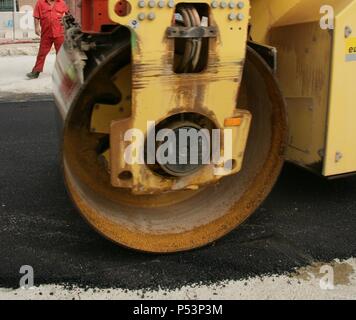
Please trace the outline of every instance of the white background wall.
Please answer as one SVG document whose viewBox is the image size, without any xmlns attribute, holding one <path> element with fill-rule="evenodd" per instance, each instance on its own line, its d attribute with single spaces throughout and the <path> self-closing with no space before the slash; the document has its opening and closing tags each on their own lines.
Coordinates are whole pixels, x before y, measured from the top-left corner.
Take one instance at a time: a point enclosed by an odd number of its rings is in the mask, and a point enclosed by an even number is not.
<svg viewBox="0 0 356 320">
<path fill-rule="evenodd" d="M 13 19 L 14 16 L 13 12 L 0 12 L 0 41 L 10 39 L 20 39 L 18 40 L 34 39 L 39 38 L 35 34 L 34 30 L 33 13 L 33 6 L 28 4 L 21 6 L 19 12 L 15 12 L 15 34 L 14 36 Z"/>
</svg>

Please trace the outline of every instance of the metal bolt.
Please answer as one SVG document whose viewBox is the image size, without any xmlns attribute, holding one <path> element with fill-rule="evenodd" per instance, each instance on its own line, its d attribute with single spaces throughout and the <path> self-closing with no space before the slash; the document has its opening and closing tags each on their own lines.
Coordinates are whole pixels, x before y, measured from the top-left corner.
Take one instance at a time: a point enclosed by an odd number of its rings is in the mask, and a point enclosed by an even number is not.
<svg viewBox="0 0 356 320">
<path fill-rule="evenodd" d="M 237 7 L 240 9 L 243 9 L 245 5 L 244 2 L 240 1 L 237 3 Z"/>
<path fill-rule="evenodd" d="M 144 8 L 145 6 L 145 1 L 142 0 L 138 2 L 138 7 L 140 8 Z"/>
<path fill-rule="evenodd" d="M 169 0 L 168 3 L 168 7 L 170 8 L 174 8 L 175 4 L 174 0 Z"/>
<path fill-rule="evenodd" d="M 211 4 L 212 9 L 213 8 L 217 8 L 218 6 L 218 2 L 216 1 L 212 1 Z"/>
<path fill-rule="evenodd" d="M 224 1 L 223 0 L 220 4 L 221 9 L 222 8 L 226 8 L 227 7 L 227 3 Z"/>
<path fill-rule="evenodd" d="M 156 17 L 155 13 L 151 12 L 150 12 L 147 17 L 148 17 L 149 20 L 154 20 Z"/>
<path fill-rule="evenodd" d="M 235 3 L 234 2 L 230 2 L 229 4 L 229 8 L 234 9 L 235 7 Z"/>
<path fill-rule="evenodd" d="M 345 29 L 345 38 L 348 38 L 352 33 L 352 28 L 350 26 L 346 26 Z"/>
<path fill-rule="evenodd" d="M 141 21 L 145 19 L 145 13 L 139 13 L 138 15 L 138 19 L 141 20 Z"/>
<path fill-rule="evenodd" d="M 335 162 L 337 163 L 340 162 L 343 157 L 343 154 L 340 152 L 336 152 L 335 158 Z"/>
<path fill-rule="evenodd" d="M 318 155 L 322 158 L 326 157 L 325 156 L 325 149 L 319 149 L 318 151 Z"/>
<path fill-rule="evenodd" d="M 244 14 L 240 13 L 238 14 L 237 15 L 237 20 L 242 21 L 244 18 Z"/>
<path fill-rule="evenodd" d="M 148 3 L 148 5 L 150 8 L 154 8 L 155 6 L 155 1 L 154 0 L 150 0 Z"/>
<path fill-rule="evenodd" d="M 165 5 L 165 1 L 161 0 L 158 2 L 158 7 L 161 8 L 163 8 Z"/>
<path fill-rule="evenodd" d="M 135 29 L 139 27 L 139 24 L 137 20 L 131 20 L 129 24 L 131 27 Z"/>
<path fill-rule="evenodd" d="M 236 19 L 236 15 L 234 13 L 230 13 L 228 16 L 228 19 L 231 20 L 231 21 Z"/>
</svg>

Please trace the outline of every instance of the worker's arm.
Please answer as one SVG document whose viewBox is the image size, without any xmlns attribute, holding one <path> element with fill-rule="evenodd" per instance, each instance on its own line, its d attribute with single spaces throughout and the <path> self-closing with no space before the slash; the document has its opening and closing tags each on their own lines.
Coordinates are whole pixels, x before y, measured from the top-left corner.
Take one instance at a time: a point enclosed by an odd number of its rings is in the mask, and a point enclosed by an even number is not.
<svg viewBox="0 0 356 320">
<path fill-rule="evenodd" d="M 40 5 L 39 1 L 37 1 L 33 12 L 34 22 L 35 30 L 35 34 L 39 36 L 41 35 L 41 31 L 40 22 L 41 14 Z"/>
<path fill-rule="evenodd" d="M 40 36 L 41 34 L 40 19 L 39 19 L 35 17 L 34 19 L 35 31 L 36 35 Z"/>
</svg>

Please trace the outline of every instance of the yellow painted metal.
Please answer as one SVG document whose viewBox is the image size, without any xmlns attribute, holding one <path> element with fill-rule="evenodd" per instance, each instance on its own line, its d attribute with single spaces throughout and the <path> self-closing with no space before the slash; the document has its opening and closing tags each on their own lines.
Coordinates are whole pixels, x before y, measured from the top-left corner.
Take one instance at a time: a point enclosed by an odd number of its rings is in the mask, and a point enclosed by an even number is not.
<svg viewBox="0 0 356 320">
<path fill-rule="evenodd" d="M 328 0 L 330 1 L 321 0 L 251 0 L 251 15 L 252 21 L 251 35 L 254 41 L 264 43 L 268 43 L 270 30 L 277 27 L 313 22 L 318 22 L 321 17 L 320 10 L 322 6 L 327 5 L 333 7 L 335 12 L 339 12 L 353 1 L 351 0 Z"/>
<path fill-rule="evenodd" d="M 130 83 L 131 75 L 131 65 L 128 65 L 123 68 L 114 76 L 113 81 L 114 85 L 116 86 L 120 93 L 120 100 L 118 104 L 112 105 L 106 104 L 102 104 L 98 103 L 94 106 L 91 118 L 91 131 L 96 133 L 109 134 L 110 130 L 111 121 L 115 119 L 126 118 L 131 115 L 131 81 Z"/>
<path fill-rule="evenodd" d="M 178 188 L 189 188 L 192 184 L 199 185 L 215 181 L 221 178 L 213 173 L 213 166 L 207 166 L 199 173 L 178 181 L 161 177 L 153 173 L 145 166 L 134 164 L 129 165 L 117 155 L 122 154 L 128 143 L 124 143 L 124 133 L 129 129 L 133 128 L 138 129 L 147 134 L 147 121 L 153 121 L 157 124 L 171 115 L 187 112 L 194 112 L 205 116 L 213 121 L 218 128 L 224 129 L 225 118 L 240 117 L 244 120 L 241 126 L 232 129 L 235 160 L 236 164 L 232 174 L 237 173 L 241 167 L 251 119 L 249 112 L 245 110 L 236 110 L 236 103 L 245 59 L 249 9 L 249 2 L 245 0 L 245 5 L 243 9 L 218 8 L 209 10 L 209 20 L 211 25 L 218 27 L 218 34 L 216 39 L 211 39 L 209 43 L 209 57 L 206 69 L 200 73 L 176 74 L 173 69 L 174 53 L 174 40 L 166 38 L 166 28 L 172 25 L 175 9 L 168 6 L 161 8 L 140 8 L 136 3 L 132 4 L 130 13 L 126 17 L 118 16 L 115 12 L 115 6 L 118 0 L 109 0 L 109 15 L 112 21 L 130 27 L 132 35 L 132 101 L 130 117 L 112 121 L 110 133 L 111 137 L 111 182 L 114 187 L 130 187 L 137 193 L 151 191 L 153 192 Z M 133 175 L 130 181 L 119 179 L 120 172 L 130 171 Z M 206 4 L 210 9 L 210 0 L 188 1 L 175 1 L 176 6 L 180 2 Z M 231 13 L 241 13 L 242 20 L 228 18 Z M 139 14 L 144 14 L 146 18 L 142 20 L 138 19 Z M 149 12 L 154 14 L 154 19 L 148 19 Z"/>
<path fill-rule="evenodd" d="M 332 41 L 330 33 L 320 28 L 319 22 L 304 23 L 273 28 L 270 32 L 270 45 L 277 47 L 278 53 L 278 61 L 277 76 L 286 100 L 286 105 L 289 122 L 289 147 L 287 151 L 287 159 L 321 172 L 325 141 L 327 109 L 328 109 L 331 53 L 330 49 Z"/>
<path fill-rule="evenodd" d="M 323 175 L 335 175 L 352 172 L 356 171 L 356 127 L 355 123 L 356 117 L 355 87 L 356 69 L 356 55 L 349 50 L 356 47 L 356 1 L 350 1 L 350 4 L 337 13 L 335 20 L 335 26 L 332 53 L 333 57 L 331 71 L 330 101 L 327 126 L 326 151 Z M 345 35 L 345 28 L 349 28 L 351 32 L 347 38 Z"/>
<path fill-rule="evenodd" d="M 331 0 L 326 3 L 322 0 L 290 0 L 286 1 L 272 0 L 251 0 L 251 36 L 254 41 L 261 42 L 277 48 L 278 55 L 277 76 L 287 103 L 287 110 L 289 122 L 289 147 L 287 151 L 287 159 L 326 176 L 356 171 L 356 152 L 354 146 L 356 131 L 352 120 L 356 115 L 352 94 L 354 85 L 352 80 L 356 71 L 356 61 L 345 61 L 348 53 L 348 60 L 353 60 L 352 48 L 356 47 L 354 40 L 356 36 L 356 24 L 352 22 L 356 19 L 356 13 L 354 8 L 356 1 L 352 0 Z M 320 20 L 323 16 L 320 9 L 327 4 L 333 8 L 335 16 L 335 30 L 323 30 L 320 25 Z M 354 31 L 350 38 L 345 39 L 345 26 L 350 26 Z"/>
<path fill-rule="evenodd" d="M 352 119 L 354 119 L 353 84 L 352 80 L 356 71 L 356 26 L 353 22 L 356 16 L 354 0 L 331 0 L 326 4 L 333 7 L 335 14 L 335 30 L 322 30 L 320 26 L 321 13 L 319 9 L 327 3 L 323 0 L 251 0 L 251 27 L 250 34 L 253 40 L 276 47 L 278 51 L 278 61 L 277 76 L 287 103 L 287 110 L 289 121 L 289 147 L 287 151 L 287 159 L 321 174 L 328 176 L 356 171 L 356 149 L 354 145 L 356 134 Z M 212 68 L 201 74 L 178 75 L 173 73 L 171 66 L 174 52 L 173 41 L 164 38 L 165 27 L 170 25 L 174 8 L 150 9 L 142 9 L 134 4 L 129 15 L 125 17 L 118 17 L 113 10 L 117 0 L 110 0 L 109 5 L 111 20 L 131 27 L 133 37 L 133 94 L 132 119 L 128 118 L 131 111 L 127 105 L 120 114 L 120 106 L 104 105 L 97 105 L 92 116 L 92 131 L 109 134 L 111 119 L 127 119 L 116 123 L 116 127 L 128 128 L 133 127 L 145 130 L 147 119 L 159 121 L 175 112 L 191 111 L 197 107 L 204 113 L 214 116 L 214 120 L 223 129 L 225 119 L 231 117 L 233 102 L 238 91 L 238 86 L 234 81 L 239 82 L 242 68 L 245 48 L 243 41 L 247 26 L 246 21 L 238 22 L 228 20 L 228 10 L 221 9 L 211 10 L 210 18 L 219 29 L 219 35 L 216 43 L 210 45 L 210 66 L 218 69 L 218 73 Z M 137 17 L 139 13 L 147 14 L 154 11 L 156 19 L 140 21 Z M 111 181 L 118 186 L 129 185 L 113 176 Z M 117 88 L 127 85 L 126 77 L 120 76 L 121 83 L 117 83 Z M 354 32 L 345 39 L 345 29 L 348 25 Z M 219 59 L 219 63 L 226 61 L 223 66 L 214 66 L 214 59 Z M 150 185 L 158 184 L 157 177 L 153 176 Z M 247 6 L 241 12 L 246 16 L 250 15 Z M 185 1 L 186 3 L 193 2 L 210 3 L 209 1 Z M 132 170 L 119 164 L 120 170 Z M 165 182 L 167 189 L 171 183 Z M 135 181 L 138 185 L 144 181 Z"/>
</svg>

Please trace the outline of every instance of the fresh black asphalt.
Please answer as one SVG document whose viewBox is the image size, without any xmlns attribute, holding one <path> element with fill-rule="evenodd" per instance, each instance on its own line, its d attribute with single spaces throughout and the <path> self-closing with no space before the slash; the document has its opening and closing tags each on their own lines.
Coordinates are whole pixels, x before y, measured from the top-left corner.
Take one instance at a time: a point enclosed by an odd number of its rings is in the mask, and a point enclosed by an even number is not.
<svg viewBox="0 0 356 320">
<path fill-rule="evenodd" d="M 356 255 L 356 176 L 338 180 L 328 181 L 289 164 L 286 165 L 274 190 L 262 207 L 241 227 L 213 245 L 190 252 L 166 255 L 153 255 L 135 252 L 118 246 L 103 238 L 90 228 L 77 213 L 67 195 L 62 180 L 58 159 L 58 140 L 54 115 L 54 104 L 50 101 L 0 102 L 0 287 L 18 287 L 20 275 L 19 270 L 22 265 L 31 265 L 34 269 L 36 285 L 53 283 L 91 287 L 117 287 L 131 289 L 154 288 L 174 288 L 193 283 L 209 283 L 221 280 L 242 279 L 250 276 L 288 272 L 299 266 L 303 266 L 318 261 L 330 261 L 336 258 L 343 259 Z"/>
</svg>

